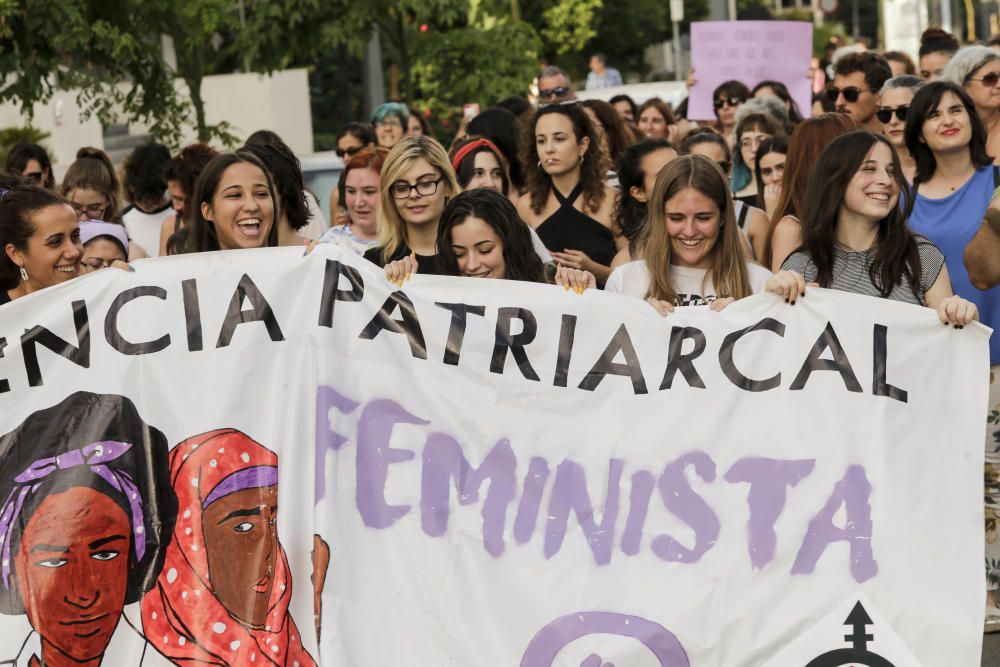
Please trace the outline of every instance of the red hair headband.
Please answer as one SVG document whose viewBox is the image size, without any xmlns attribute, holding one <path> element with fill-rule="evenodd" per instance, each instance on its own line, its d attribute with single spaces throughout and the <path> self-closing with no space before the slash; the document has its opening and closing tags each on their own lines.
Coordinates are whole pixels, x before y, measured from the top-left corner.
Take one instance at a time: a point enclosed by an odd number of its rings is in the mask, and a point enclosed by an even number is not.
<svg viewBox="0 0 1000 667">
<path fill-rule="evenodd" d="M 463 146 L 455 155 L 451 162 L 453 170 L 457 171 L 459 166 L 466 156 L 478 148 L 485 147 L 493 151 L 502 162 L 504 159 L 503 154 L 494 143 L 484 138 L 479 138 Z"/>
</svg>

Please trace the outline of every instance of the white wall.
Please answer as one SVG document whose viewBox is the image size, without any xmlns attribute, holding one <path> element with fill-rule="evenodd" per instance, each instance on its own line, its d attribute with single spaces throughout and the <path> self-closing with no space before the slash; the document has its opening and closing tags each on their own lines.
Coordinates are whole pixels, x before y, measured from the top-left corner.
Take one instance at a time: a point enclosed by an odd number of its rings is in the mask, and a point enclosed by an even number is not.
<svg viewBox="0 0 1000 667">
<path fill-rule="evenodd" d="M 313 153 L 313 135 L 307 69 L 292 69 L 265 76 L 253 73 L 210 76 L 203 79 L 202 94 L 205 102 L 207 123 L 212 124 L 225 120 L 233 126 L 231 130 L 241 141 L 256 130 L 267 129 L 277 132 L 297 154 Z M 101 124 L 94 117 L 82 122 L 76 102 L 76 91 L 57 91 L 48 103 L 34 106 L 34 118 L 29 119 L 15 103 L 0 104 L 0 127 L 23 126 L 28 123 L 53 135 L 43 142 L 50 152 L 57 174 L 62 172 L 75 157 L 76 150 L 83 146 L 104 147 Z M 196 137 L 193 121 L 184 129 L 182 145 L 193 142 Z M 186 99 L 188 95 L 187 87 L 180 79 L 175 84 L 180 95 Z M 146 127 L 139 123 L 129 126 L 133 134 L 146 133 Z"/>
<path fill-rule="evenodd" d="M 95 146 L 103 149 L 102 125 L 94 118 L 82 122 L 76 102 L 77 91 L 57 91 L 48 103 L 34 105 L 34 117 L 29 119 L 18 104 L 8 102 L 0 105 L 0 127 L 22 127 L 29 124 L 52 135 L 42 142 L 49 151 L 53 164 L 66 166 L 75 159 L 76 150 L 84 146 Z"/>
<path fill-rule="evenodd" d="M 225 120 L 233 127 L 229 130 L 241 140 L 256 130 L 267 129 L 277 132 L 295 152 L 301 154 L 313 152 L 313 138 L 307 69 L 294 69 L 277 72 L 269 76 L 252 73 L 241 73 L 206 77 L 202 84 L 202 96 L 205 104 L 206 122 L 213 125 Z M 182 145 L 196 141 L 196 133 L 193 121 L 184 128 Z M 187 87 L 180 79 L 175 84 L 179 95 L 185 100 L 189 97 Z M 132 124 L 129 129 L 136 135 L 147 130 L 140 124 Z"/>
</svg>

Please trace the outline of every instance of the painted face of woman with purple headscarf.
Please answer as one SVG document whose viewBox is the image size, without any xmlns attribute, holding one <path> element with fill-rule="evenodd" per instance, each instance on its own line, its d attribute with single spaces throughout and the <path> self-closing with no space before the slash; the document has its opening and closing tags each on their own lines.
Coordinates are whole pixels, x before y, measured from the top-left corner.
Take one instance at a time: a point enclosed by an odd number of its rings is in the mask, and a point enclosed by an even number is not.
<svg viewBox="0 0 1000 667">
<path fill-rule="evenodd" d="M 26 614 L 33 630 L 13 662 L 17 665 L 100 665 L 112 645 L 130 645 L 140 639 L 121 619 L 126 605 L 137 602 L 157 577 L 178 507 L 167 476 L 167 443 L 162 433 L 144 424 L 131 402 L 123 397 L 77 392 L 55 406 L 30 414 L 18 428 L 0 437 L 0 614 Z"/>
<path fill-rule="evenodd" d="M 25 596 L 27 614 L 32 626 L 42 639 L 42 659 L 46 665 L 63 664 L 56 659 L 60 653 L 82 664 L 101 657 L 118 623 L 124 608 L 129 559 L 133 544 L 129 518 L 114 500 L 94 489 L 77 486 L 46 497 L 25 526 L 14 562 L 18 590 L 31 593 Z"/>
</svg>

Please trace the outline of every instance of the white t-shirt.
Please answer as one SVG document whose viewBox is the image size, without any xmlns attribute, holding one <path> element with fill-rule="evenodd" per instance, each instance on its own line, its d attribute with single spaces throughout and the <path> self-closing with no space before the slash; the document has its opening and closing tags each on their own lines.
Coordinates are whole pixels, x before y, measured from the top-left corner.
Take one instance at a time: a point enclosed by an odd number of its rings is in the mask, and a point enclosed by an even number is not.
<svg viewBox="0 0 1000 667">
<path fill-rule="evenodd" d="M 671 266 L 671 279 L 677 294 L 675 306 L 686 306 L 705 305 L 717 299 L 710 272 L 706 269 L 698 269 L 675 266 Z M 649 273 L 644 260 L 637 260 L 622 265 L 613 271 L 604 287 L 606 292 L 618 293 L 645 299 L 650 283 Z M 753 262 L 747 261 L 747 266 L 752 290 L 754 294 L 764 291 L 766 284 L 772 273 L 767 269 Z"/>
<path fill-rule="evenodd" d="M 122 219 L 130 239 L 142 248 L 149 257 L 159 257 L 161 226 L 165 220 L 174 216 L 175 212 L 169 203 L 161 209 L 147 214 L 132 204 L 124 213 Z"/>
</svg>

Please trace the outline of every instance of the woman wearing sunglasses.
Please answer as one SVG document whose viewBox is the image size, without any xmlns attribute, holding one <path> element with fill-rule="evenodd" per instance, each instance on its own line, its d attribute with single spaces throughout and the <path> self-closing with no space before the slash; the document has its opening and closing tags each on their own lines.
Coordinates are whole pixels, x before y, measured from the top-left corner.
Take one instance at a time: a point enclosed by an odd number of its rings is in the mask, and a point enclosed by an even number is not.
<svg viewBox="0 0 1000 667">
<path fill-rule="evenodd" d="M 961 85 L 943 80 L 927 85 L 916 93 L 911 103 L 905 130 L 906 143 L 916 162 L 911 228 L 931 241 L 943 252 L 955 294 L 974 303 L 979 310 L 981 322 L 995 330 L 990 339 L 990 382 L 988 410 L 1000 410 L 1000 335 L 995 333 L 1000 326 L 1000 286 L 983 291 L 972 285 L 963 260 L 964 249 L 974 237 L 1000 182 L 1000 173 L 986 149 L 986 128 L 976 112 L 974 101 Z M 1000 537 L 997 508 L 1000 498 L 1000 455 L 996 450 L 1000 430 L 995 423 L 988 426 L 985 436 L 986 480 L 986 515 L 987 625 L 1000 623 L 996 589 L 1000 579 Z M 981 382 L 986 378 L 970 378 L 970 382 Z"/>
<path fill-rule="evenodd" d="M 735 147 L 736 112 L 742 104 L 752 97 L 750 89 L 740 81 L 730 80 L 719 85 L 713 92 L 713 104 L 717 122 L 716 127 L 727 140 L 731 148 Z"/>
<path fill-rule="evenodd" d="M 916 163 L 906 147 L 904 135 L 905 123 L 910 103 L 914 95 L 926 82 L 914 75 L 902 75 L 891 79 L 885 83 L 880 94 L 880 106 L 876 116 L 882 125 L 882 131 L 894 148 L 899 158 L 902 174 L 908 183 L 912 183 L 916 169 Z"/>
<path fill-rule="evenodd" d="M 995 158 L 1000 157 L 1000 84 L 1000 53 L 991 48 L 983 46 L 969 46 L 959 50 L 944 69 L 943 79 L 961 85 L 973 101 L 976 112 L 985 126 L 987 133 L 986 152 Z"/>
</svg>

